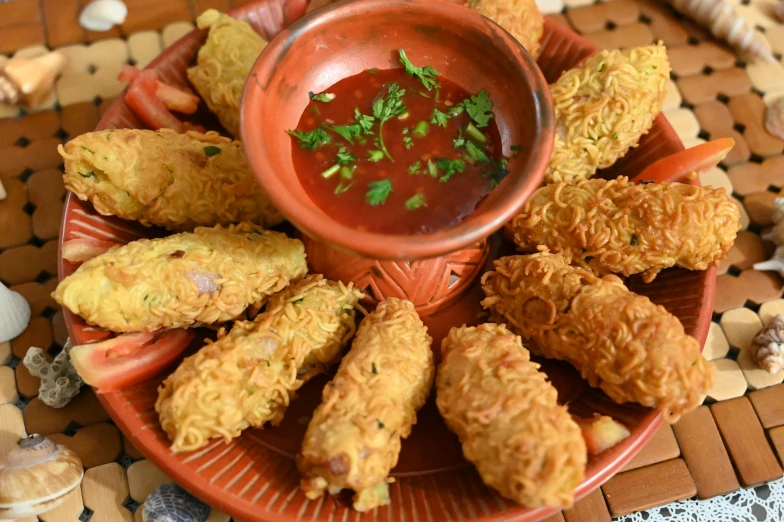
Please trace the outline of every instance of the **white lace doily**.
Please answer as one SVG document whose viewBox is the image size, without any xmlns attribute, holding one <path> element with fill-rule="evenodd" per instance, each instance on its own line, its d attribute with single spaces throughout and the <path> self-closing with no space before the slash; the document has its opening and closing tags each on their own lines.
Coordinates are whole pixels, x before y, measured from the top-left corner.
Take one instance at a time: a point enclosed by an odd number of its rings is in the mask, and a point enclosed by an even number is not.
<svg viewBox="0 0 784 522">
<path fill-rule="evenodd" d="M 616 518 L 615 522 L 779 522 L 784 521 L 784 478 L 765 485 L 750 489 L 743 489 L 726 495 L 704 500 L 687 500 L 675 502 L 661 507 Z"/>
</svg>

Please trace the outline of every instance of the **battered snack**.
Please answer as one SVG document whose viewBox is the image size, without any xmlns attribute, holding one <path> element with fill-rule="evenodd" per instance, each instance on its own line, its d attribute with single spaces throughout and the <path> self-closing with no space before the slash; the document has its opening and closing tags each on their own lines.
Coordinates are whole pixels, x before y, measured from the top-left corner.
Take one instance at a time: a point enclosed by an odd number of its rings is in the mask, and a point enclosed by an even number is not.
<svg viewBox="0 0 784 522">
<path fill-rule="evenodd" d="M 665 47 L 661 44 L 624 50 L 604 51 L 588 59 L 584 66 L 566 71 L 550 88 L 556 114 L 556 132 L 553 154 L 545 176 L 546 183 L 573 182 L 593 176 L 597 169 L 609 167 L 639 143 L 640 137 L 649 131 L 663 104 L 670 67 Z"/>
<path fill-rule="evenodd" d="M 359 511 L 366 511 L 389 503 L 388 474 L 397 462 L 401 447 L 401 439 L 408 437 L 416 420 L 416 413 L 425 403 L 433 381 L 434 367 L 430 336 L 411 302 L 389 297 L 361 322 L 352 347 L 341 363 L 336 375 L 324 389 L 322 403 L 315 411 L 306 433 L 301 452 L 297 457 L 297 465 L 303 477 L 301 486 L 310 500 L 317 498 L 326 490 L 333 495 L 346 488 L 354 490 L 353 507 Z"/>
<path fill-rule="evenodd" d="M 236 437 L 247 427 L 261 427 L 268 422 L 276 427 L 282 420 L 286 409 L 300 387 L 314 376 L 324 372 L 339 356 L 342 349 L 355 332 L 355 306 L 364 295 L 353 286 L 326 280 L 320 275 L 309 275 L 304 279 L 270 298 L 265 311 L 253 321 L 237 322 L 228 334 L 222 331 L 217 341 L 206 346 L 183 362 L 161 385 L 156 406 L 162 427 L 172 442 L 172 451 L 190 451 L 202 447 L 212 438 L 222 438 L 227 442 Z"/>
<path fill-rule="evenodd" d="M 57 148 L 65 163 L 64 185 L 82 200 L 89 200 L 99 213 L 137 221 L 146 226 L 157 225 L 172 231 L 189 231 L 199 226 L 227 225 L 245 220 L 267 228 L 282 222 L 283 218 L 260 187 L 244 156 L 241 144 L 212 132 L 204 134 L 191 131 L 183 135 L 169 129 L 158 130 L 117 129 L 84 134 Z"/>
<path fill-rule="evenodd" d="M 236 138 L 240 137 L 240 106 L 244 87 L 252 66 L 268 43 L 247 23 L 209 8 L 197 18 L 196 25 L 201 29 L 209 29 L 207 40 L 198 53 L 197 64 L 187 70 L 188 79 L 204 100 L 210 111 L 216 115 L 224 128 Z"/>
<path fill-rule="evenodd" d="M 536 4 L 535 0 L 458 0 L 495 22 L 507 31 L 535 58 L 539 56 L 540 50 L 540 42 L 544 29 L 544 18 Z"/>
<path fill-rule="evenodd" d="M 526 203 L 521 212 L 506 225 L 507 233 L 523 251 L 535 251 L 537 246 L 544 245 L 552 252 L 560 253 L 571 263 L 591 270 L 598 275 L 617 273 L 626 276 L 643 272 L 644 282 L 651 282 L 662 269 L 676 265 L 691 270 L 705 270 L 712 265 L 717 266 L 727 255 L 740 229 L 740 213 L 723 188 L 702 187 L 678 183 L 634 184 L 623 176 L 613 180 L 595 179 L 577 181 L 574 185 L 562 182 L 540 187 Z"/>
<path fill-rule="evenodd" d="M 587 459 L 586 445 L 580 429 L 565 407 L 557 404 L 558 393 L 521 343 L 520 337 L 513 334 L 504 325 L 484 324 L 477 327 L 452 328 L 442 343 L 442 359 L 436 379 L 437 406 L 448 427 L 459 436 L 465 458 L 476 466 L 484 483 L 495 489 L 503 496 L 527 507 L 549 506 L 560 509 L 570 507 L 574 499 L 574 491 L 583 480 Z"/>
<path fill-rule="evenodd" d="M 158 239 L 142 239 L 110 249 L 105 253 L 85 262 L 72 274 L 61 281 L 52 295 L 56 301 L 91 324 L 116 332 L 152 332 L 162 328 L 186 328 L 228 321 L 237 318 L 249 306 L 280 290 L 307 273 L 304 246 L 299 240 L 246 223 L 226 227 L 198 228 L 192 233 L 182 233 Z"/>
<path fill-rule="evenodd" d="M 587 270 L 569 265 L 561 254 L 542 252 L 528 256 L 508 256 L 495 261 L 495 270 L 483 275 L 482 284 L 486 297 L 482 302 L 483 307 L 490 310 L 490 321 L 506 323 L 511 330 L 519 334 L 533 353 L 549 358 L 564 360 L 572 364 L 590 384 L 603 390 L 610 398 L 619 403 L 630 401 L 661 410 L 665 420 L 673 424 L 682 415 L 700 405 L 705 394 L 714 382 L 711 368 L 702 355 L 698 342 L 686 334 L 678 319 L 645 297 L 630 292 L 617 276 L 609 275 L 599 278 Z"/>
</svg>

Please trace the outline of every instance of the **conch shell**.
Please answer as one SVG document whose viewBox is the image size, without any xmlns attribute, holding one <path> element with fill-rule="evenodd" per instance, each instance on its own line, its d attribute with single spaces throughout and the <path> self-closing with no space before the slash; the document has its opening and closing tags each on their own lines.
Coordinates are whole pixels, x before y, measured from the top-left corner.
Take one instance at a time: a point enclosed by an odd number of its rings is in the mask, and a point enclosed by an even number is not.
<svg viewBox="0 0 784 522">
<path fill-rule="evenodd" d="M 8 454 L 6 463 L 0 466 L 0 519 L 13 519 L 38 515 L 63 503 L 69 493 L 79 485 L 83 476 L 83 466 L 77 455 L 71 450 L 39 435 L 32 435 L 20 441 L 18 446 Z"/>
<path fill-rule="evenodd" d="M 771 241 L 778 246 L 784 245 L 784 196 L 775 198 L 772 206 L 771 221 L 773 221 L 774 225 L 771 230 L 765 233 L 761 234 L 761 239 Z"/>
<path fill-rule="evenodd" d="M 31 310 L 29 305 L 24 297 L 18 293 L 10 290 L 0 282 L 0 343 L 11 340 L 16 337 L 24 331 L 29 323 L 31 316 Z"/>
<path fill-rule="evenodd" d="M 714 36 L 724 40 L 737 49 L 747 53 L 752 57 L 759 60 L 770 62 L 775 62 L 770 46 L 765 37 L 746 21 L 735 9 L 732 4 L 724 0 L 670 0 L 671 5 L 679 12 L 691 18 L 711 31 Z"/>
<path fill-rule="evenodd" d="M 148 496 L 142 508 L 142 522 L 205 522 L 210 514 L 210 507 L 174 483 L 168 483 L 160 486 Z"/>
<path fill-rule="evenodd" d="M 784 366 L 784 316 L 777 314 L 768 326 L 762 329 L 754 338 L 751 347 L 752 353 L 760 367 L 772 375 L 781 370 Z"/>
<path fill-rule="evenodd" d="M 784 246 L 779 246 L 775 251 L 772 258 L 766 261 L 753 264 L 753 269 L 760 271 L 777 271 L 784 278 Z"/>
<path fill-rule="evenodd" d="M 120 25 L 124 23 L 128 13 L 127 6 L 120 0 L 95 0 L 86 6 L 82 11 L 79 17 L 79 23 L 84 29 L 101 32 L 110 30 L 115 25 Z"/>
<path fill-rule="evenodd" d="M 50 92 L 56 79 L 68 63 L 67 55 L 61 51 L 55 51 L 39 57 L 30 59 L 26 58 L 14 58 L 0 64 L 0 102 L 13 105 L 21 102 L 30 106 L 38 105 Z"/>
</svg>

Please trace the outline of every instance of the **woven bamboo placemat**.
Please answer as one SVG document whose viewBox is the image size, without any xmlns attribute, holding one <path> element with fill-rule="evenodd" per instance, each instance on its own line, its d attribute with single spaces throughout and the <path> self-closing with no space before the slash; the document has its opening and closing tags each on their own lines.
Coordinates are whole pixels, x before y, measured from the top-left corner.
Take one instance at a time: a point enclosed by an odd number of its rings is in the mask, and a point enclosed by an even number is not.
<svg viewBox="0 0 784 522">
<path fill-rule="evenodd" d="M 703 184 L 726 187 L 741 208 L 744 229 L 719 272 L 714 318 L 704 354 L 718 370 L 718 379 L 705 404 L 672 427 L 666 425 L 623 471 L 566 512 L 551 517 L 550 521 L 598 522 L 684 498 L 708 498 L 781 478 L 784 449 L 784 372 L 771 376 L 756 367 L 747 352 L 752 335 L 776 313 L 784 312 L 783 281 L 777 274 L 753 271 L 752 264 L 769 257 L 774 247 L 760 238 L 760 232 L 771 225 L 771 203 L 784 186 L 784 142 L 769 135 L 763 125 L 765 105 L 784 92 L 784 71 L 780 64 L 745 64 L 734 52 L 657 0 L 614 0 L 599 3 L 581 0 L 546 0 L 554 17 L 602 47 L 617 48 L 645 45 L 660 39 L 667 45 L 673 70 L 664 112 L 686 147 L 719 137 L 732 136 L 737 145 L 721 166 L 701 175 Z M 143 66 L 192 27 L 195 15 L 210 7 L 225 9 L 247 2 L 236 0 L 125 0 L 130 12 L 123 26 L 101 34 L 82 30 L 75 21 L 86 0 L 0 0 L 0 54 L 35 57 L 57 47 L 65 50 L 71 61 L 51 96 L 39 106 L 23 112 L 0 104 L 0 179 L 8 195 L 0 204 L 0 280 L 28 298 L 34 317 L 26 331 L 9 343 L 0 343 L 0 455 L 5 455 L 24 433 L 43 433 L 78 452 L 86 468 L 85 480 L 62 507 L 23 522 L 128 521 L 141 520 L 139 506 L 156 486 L 169 480 L 123 437 L 88 388 L 64 409 L 50 409 L 36 398 L 39 383 L 20 362 L 31 345 L 56 354 L 67 338 L 61 311 L 49 295 L 56 285 L 56 240 L 65 192 L 56 145 L 93 128 L 110 100 L 123 88 L 114 78 L 125 63 Z M 776 22 L 771 11 L 776 0 L 732 0 L 741 14 L 764 31 L 780 61 L 784 47 L 784 26 Z M 227 515 L 213 511 L 209 522 L 228 521 Z"/>
</svg>

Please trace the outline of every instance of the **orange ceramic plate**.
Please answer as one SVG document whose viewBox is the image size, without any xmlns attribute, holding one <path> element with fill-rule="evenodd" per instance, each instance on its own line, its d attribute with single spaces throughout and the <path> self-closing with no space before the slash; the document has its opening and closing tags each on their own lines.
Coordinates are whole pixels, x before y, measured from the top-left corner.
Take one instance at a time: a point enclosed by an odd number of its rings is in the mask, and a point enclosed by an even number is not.
<svg viewBox="0 0 784 522">
<path fill-rule="evenodd" d="M 173 456 L 154 409 L 158 385 L 172 367 L 156 378 L 122 390 L 99 394 L 102 403 L 131 442 L 173 479 L 206 502 L 246 522 L 418 520 L 424 522 L 466 520 L 531 522 L 551 515 L 552 509 L 526 509 L 505 500 L 484 486 L 473 468 L 462 457 L 457 439 L 445 428 L 432 401 L 419 413 L 419 421 L 409 439 L 405 440 L 399 464 L 392 472 L 396 480 L 391 489 L 392 504 L 367 514 L 354 513 L 343 499 L 324 498 L 310 502 L 298 489 L 299 479 L 293 457 L 299 447 L 306 426 L 300 420 L 307 417 L 318 402 L 324 377 L 308 384 L 293 403 L 280 427 L 248 431 L 228 445 L 216 439 L 200 450 Z M 631 404 L 617 405 L 600 392 L 589 388 L 572 368 L 559 362 L 543 361 L 543 367 L 559 391 L 560 399 L 576 413 L 589 417 L 594 412 L 605 413 L 626 424 L 633 433 L 626 440 L 599 456 L 590 458 L 584 483 L 577 489 L 577 498 L 585 495 L 619 471 L 653 435 L 662 422 L 659 413 Z M 668 268 L 649 286 L 634 278 L 629 281 L 630 288 L 653 299 L 680 318 L 687 332 L 704 344 L 710 323 L 716 276 L 714 268 L 702 273 Z M 87 204 L 68 194 L 60 241 L 79 238 L 126 242 L 144 236 L 164 235 L 162 231 L 99 215 Z M 539 64 L 549 82 L 597 50 L 594 46 L 565 27 L 546 21 Z M 682 144 L 664 117 L 659 116 L 641 144 L 604 175 L 636 174 L 661 157 L 683 150 Z M 177 42 L 148 66 L 157 69 L 161 79 L 171 85 L 187 86 L 185 71 L 206 36 L 202 31 L 193 31 Z M 475 321 L 480 292 L 475 286 L 464 298 L 427 320 L 436 347 L 450 326 Z M 120 95 L 105 113 L 98 128 L 143 128 L 142 124 L 129 110 Z M 107 333 L 87 326 L 81 319 L 65 311 L 66 322 L 74 345 L 104 338 Z M 231 13 L 235 16 L 249 21 L 264 35 L 264 21 L 270 17 L 268 3 L 248 5 Z M 61 278 L 73 272 L 75 265 L 61 260 L 58 274 Z M 197 115 L 197 123 L 214 127 L 209 115 Z M 202 341 L 200 335 L 190 348 L 197 349 Z M 495 256 L 502 239 L 495 237 Z"/>
</svg>

